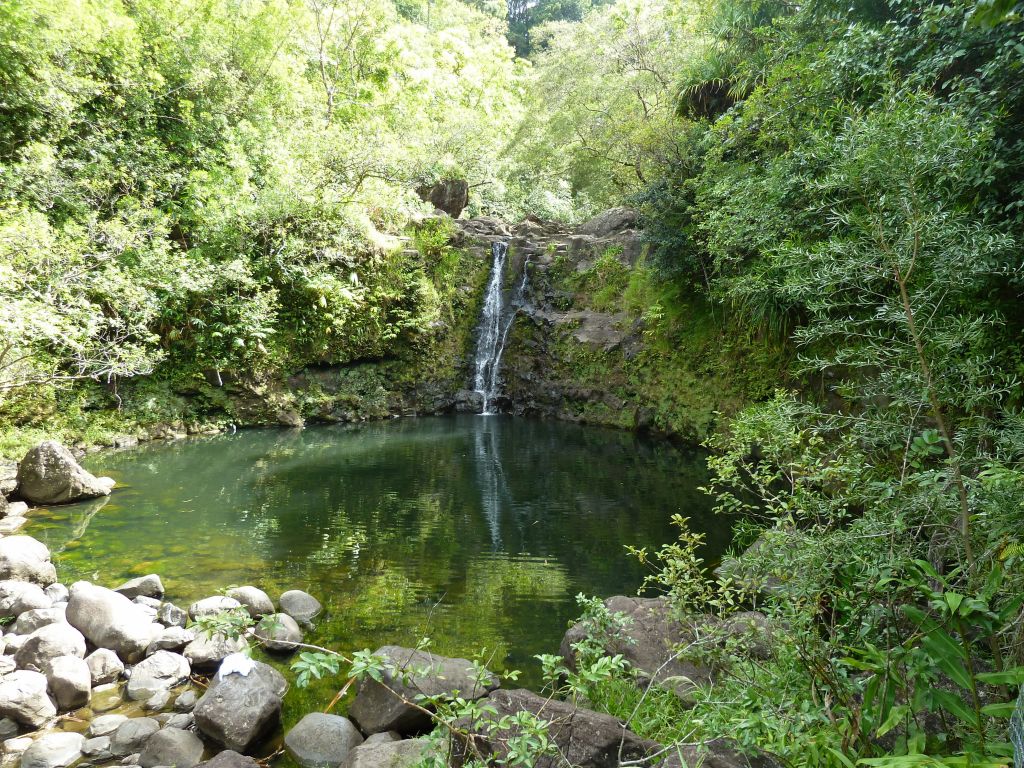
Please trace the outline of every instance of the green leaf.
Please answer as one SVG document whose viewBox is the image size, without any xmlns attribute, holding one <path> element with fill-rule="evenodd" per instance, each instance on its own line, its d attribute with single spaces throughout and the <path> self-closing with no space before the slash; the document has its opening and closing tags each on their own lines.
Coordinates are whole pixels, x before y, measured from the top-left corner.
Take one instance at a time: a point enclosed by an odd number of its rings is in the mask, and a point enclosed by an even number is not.
<svg viewBox="0 0 1024 768">
<path fill-rule="evenodd" d="M 979 673 L 975 675 L 976 679 L 982 682 L 994 685 L 1020 685 L 1024 684 L 1024 665 L 1000 671 Z"/>
</svg>

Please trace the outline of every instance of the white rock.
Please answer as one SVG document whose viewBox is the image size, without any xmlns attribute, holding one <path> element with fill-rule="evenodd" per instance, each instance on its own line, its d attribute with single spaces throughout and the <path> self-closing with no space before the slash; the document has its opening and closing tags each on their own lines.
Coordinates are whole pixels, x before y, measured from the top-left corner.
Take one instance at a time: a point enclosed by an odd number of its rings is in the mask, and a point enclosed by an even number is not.
<svg viewBox="0 0 1024 768">
<path fill-rule="evenodd" d="M 71 586 L 66 620 L 84 634 L 95 646 L 114 650 L 125 662 L 132 662 L 142 657 L 150 643 L 162 630 L 162 626 L 154 622 L 142 607 L 131 602 L 128 598 L 111 590 L 81 580 Z"/>
<path fill-rule="evenodd" d="M 189 617 L 195 620 L 202 617 L 214 615 L 242 607 L 238 600 L 224 596 L 213 596 L 194 602 L 190 607 L 188 611 Z"/>
<path fill-rule="evenodd" d="M 115 653 L 109 649 L 99 648 L 84 659 L 90 670 L 92 684 L 96 686 L 114 682 L 120 678 L 124 671 L 124 665 Z"/>
<path fill-rule="evenodd" d="M 114 591 L 124 595 L 130 599 L 142 596 L 152 598 L 159 598 L 163 596 L 164 592 L 164 588 L 159 575 L 153 574 L 149 574 L 144 576 L 132 579 L 115 588 Z"/>
<path fill-rule="evenodd" d="M 46 625 L 57 623 L 66 623 L 65 606 L 56 606 L 51 608 L 43 608 L 33 609 L 20 614 L 17 619 L 11 627 L 12 634 L 27 635 Z"/>
<path fill-rule="evenodd" d="M 82 756 L 82 747 L 86 739 L 80 734 L 71 732 L 53 732 L 44 734 L 37 739 L 33 743 L 22 755 L 21 768 L 66 768 L 79 760 Z"/>
<path fill-rule="evenodd" d="M 127 690 L 128 697 L 134 700 L 145 701 L 159 693 L 168 691 L 172 688 L 188 680 L 191 673 L 191 666 L 184 656 L 164 650 L 158 650 L 151 656 L 140 662 L 131 670 Z"/>
<path fill-rule="evenodd" d="M 52 607 L 52 601 L 39 585 L 19 580 L 2 580 L 0 584 L 0 618 L 8 618 L 17 617 L 28 611 L 50 608 Z M 18 632 L 18 634 L 28 634 L 25 632 Z"/>
<path fill-rule="evenodd" d="M 56 715 L 56 708 L 47 694 L 47 679 L 42 673 L 25 670 L 17 670 L 0 679 L 0 716 L 6 716 L 32 728 L 38 728 Z"/>
<path fill-rule="evenodd" d="M 84 659 L 86 646 L 84 636 L 68 623 L 60 622 L 43 626 L 29 635 L 14 657 L 18 667 L 22 669 L 34 669 L 46 673 L 52 660 L 61 656 L 73 656 Z"/>
<path fill-rule="evenodd" d="M 0 538 L 0 579 L 9 579 L 32 582 L 44 587 L 56 582 L 56 571 L 50 560 L 50 552 L 46 546 L 30 536 L 17 535 Z"/>
<path fill-rule="evenodd" d="M 83 659 L 75 656 L 63 656 L 51 660 L 47 674 L 48 686 L 59 711 L 75 710 L 88 704 L 91 694 L 91 676 L 89 667 Z"/>
<path fill-rule="evenodd" d="M 179 651 L 196 638 L 196 633 L 189 629 L 185 629 L 181 627 L 173 626 L 165 629 L 149 646 L 146 653 L 150 655 L 159 650 Z"/>
<path fill-rule="evenodd" d="M 272 600 L 264 591 L 252 586 L 242 586 L 231 589 L 226 592 L 227 597 L 237 600 L 247 611 L 252 618 L 257 619 L 269 614 L 273 614 L 275 610 Z"/>
<path fill-rule="evenodd" d="M 92 720 L 90 724 L 87 732 L 90 737 L 95 737 L 108 736 L 114 732 L 124 722 L 128 719 L 127 716 L 118 714 L 100 715 Z"/>
</svg>

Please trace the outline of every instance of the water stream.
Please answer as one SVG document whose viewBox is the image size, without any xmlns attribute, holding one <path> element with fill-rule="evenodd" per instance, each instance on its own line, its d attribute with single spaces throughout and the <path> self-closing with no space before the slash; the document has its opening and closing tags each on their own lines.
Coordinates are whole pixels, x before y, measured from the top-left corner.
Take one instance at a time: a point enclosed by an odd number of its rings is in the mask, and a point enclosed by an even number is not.
<svg viewBox="0 0 1024 768">
<path fill-rule="evenodd" d="M 508 244 L 500 241 L 492 243 L 492 270 L 485 297 L 478 334 L 475 363 L 474 390 L 483 397 L 482 415 L 493 415 L 497 413 L 493 406 L 500 393 L 500 362 L 515 315 L 514 311 L 506 312 L 504 298 L 503 281 L 508 252 Z M 525 264 L 523 278 L 516 298 L 521 298 L 526 286 L 527 274 Z"/>
</svg>

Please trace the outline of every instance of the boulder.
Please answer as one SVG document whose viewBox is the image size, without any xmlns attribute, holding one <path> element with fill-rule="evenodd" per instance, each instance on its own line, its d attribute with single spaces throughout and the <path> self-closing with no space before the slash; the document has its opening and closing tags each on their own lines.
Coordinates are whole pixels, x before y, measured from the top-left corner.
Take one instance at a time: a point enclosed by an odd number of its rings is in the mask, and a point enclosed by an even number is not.
<svg viewBox="0 0 1024 768">
<path fill-rule="evenodd" d="M 157 620 L 162 624 L 168 627 L 176 626 L 184 628 L 187 623 L 187 613 L 182 609 L 171 603 L 163 603 L 158 610 L 157 615 Z"/>
<path fill-rule="evenodd" d="M 94 764 L 104 762 L 110 760 L 113 756 L 109 749 L 111 740 L 109 736 L 103 736 L 88 738 L 84 743 L 82 749 L 82 756 Z"/>
<path fill-rule="evenodd" d="M 176 728 L 165 728 L 150 737 L 140 755 L 139 764 L 142 768 L 156 768 L 156 766 L 174 766 L 174 768 L 194 768 L 202 759 L 204 748 L 202 741 L 194 733 Z"/>
<path fill-rule="evenodd" d="M 144 701 L 159 693 L 166 692 L 189 679 L 191 672 L 190 663 L 184 656 L 164 650 L 158 650 L 152 655 L 132 667 L 127 687 L 127 694 L 130 699 Z"/>
<path fill-rule="evenodd" d="M 144 701 L 142 705 L 144 711 L 161 712 L 167 708 L 171 699 L 171 695 L 169 691 L 160 691 Z M 158 720 L 163 725 L 163 720 Z"/>
<path fill-rule="evenodd" d="M 448 179 L 439 181 L 431 186 L 422 186 L 417 189 L 417 193 L 423 201 L 431 203 L 435 209 L 442 211 L 453 218 L 458 218 L 467 206 L 469 201 L 469 186 L 467 181 L 460 179 Z"/>
<path fill-rule="evenodd" d="M 159 650 L 179 651 L 182 649 L 196 638 L 196 634 L 191 630 L 176 626 L 165 628 L 159 635 L 150 645 L 147 649 L 146 654 L 151 655 Z"/>
<path fill-rule="evenodd" d="M 97 478 L 82 468 L 68 449 L 55 441 L 45 441 L 30 450 L 19 464 L 17 476 L 19 496 L 31 502 L 45 505 L 70 502 L 82 499 L 109 495 L 115 484 L 111 478 Z"/>
<path fill-rule="evenodd" d="M 204 768 L 259 768 L 259 764 L 251 757 L 246 756 L 232 750 L 226 750 L 221 752 L 206 762 L 200 765 Z"/>
<path fill-rule="evenodd" d="M 7 656 L 13 657 L 21 647 L 27 639 L 29 635 L 20 635 L 10 634 L 3 637 L 4 648 L 3 649 L 3 653 Z"/>
<path fill-rule="evenodd" d="M 0 618 L 11 618 L 18 617 L 27 612 L 52 608 L 52 602 L 39 585 L 28 582 L 17 580 L 2 580 L 0 584 Z M 41 626 L 30 628 L 26 627 L 16 633 L 12 625 L 11 630 L 17 634 L 28 634 Z"/>
<path fill-rule="evenodd" d="M 0 518 L 0 535 L 6 536 L 15 534 L 27 525 L 28 521 L 27 517 L 20 515 L 9 514 L 6 517 Z"/>
<path fill-rule="evenodd" d="M 19 765 L 21 758 L 24 753 L 33 742 L 32 737 L 18 737 L 5 740 L 2 746 L 2 759 L 0 763 L 4 768 L 8 768 Z"/>
<path fill-rule="evenodd" d="M 25 670 L 16 670 L 0 679 L 0 717 L 8 717 L 30 728 L 38 728 L 57 714 L 55 706 L 47 694 L 47 679 L 42 673 Z"/>
<path fill-rule="evenodd" d="M 266 682 L 266 678 L 254 673 L 256 667 L 245 667 L 238 665 L 240 670 L 248 668 L 248 673 L 234 672 L 221 676 L 216 685 L 211 685 L 197 703 L 193 713 L 197 727 L 204 735 L 234 751 L 244 753 L 254 748 L 264 736 L 277 727 L 280 721 L 282 699 Z"/>
<path fill-rule="evenodd" d="M 8 674 L 16 669 L 16 664 L 12 656 L 0 656 L 0 677 Z"/>
<path fill-rule="evenodd" d="M 32 669 L 44 672 L 48 671 L 50 662 L 58 657 L 65 656 L 73 656 L 80 659 L 84 658 L 86 648 L 84 636 L 68 623 L 61 622 L 43 626 L 29 635 L 14 657 L 18 667 L 22 669 Z"/>
<path fill-rule="evenodd" d="M 281 595 L 279 601 L 282 612 L 290 616 L 301 624 L 308 624 L 323 610 L 320 602 L 307 593 L 300 590 L 290 590 Z"/>
<path fill-rule="evenodd" d="M 421 765 L 434 754 L 434 748 L 427 738 L 369 743 L 369 741 L 353 749 L 342 764 L 340 768 L 415 768 Z"/>
<path fill-rule="evenodd" d="M 367 734 L 393 730 L 405 735 L 418 734 L 429 730 L 432 724 L 429 715 L 403 701 L 415 702 L 419 696 L 459 696 L 468 700 L 478 699 L 498 687 L 497 678 L 490 674 L 482 685 L 475 680 L 475 671 L 473 663 L 465 659 L 443 657 L 425 652 L 396 646 L 384 646 L 376 651 L 376 655 L 384 657 L 389 662 L 381 683 L 366 677 L 360 684 L 357 695 L 349 709 L 349 716 L 358 723 L 362 731 Z"/>
<path fill-rule="evenodd" d="M 113 590 L 133 600 L 138 597 L 161 598 L 164 593 L 164 588 L 161 580 L 159 576 L 155 574 L 151 574 L 128 580 Z"/>
<path fill-rule="evenodd" d="M 278 652 L 289 652 L 294 650 L 303 639 L 303 634 L 297 622 L 287 614 L 281 613 L 265 616 L 256 627 L 254 634 L 269 651 Z"/>
<path fill-rule="evenodd" d="M 248 612 L 250 616 L 255 619 L 274 613 L 275 609 L 272 601 L 265 592 L 253 586 L 242 586 L 227 590 L 226 596 L 239 602 Z"/>
<path fill-rule="evenodd" d="M 9 460 L 0 460 L 0 495 L 9 496 L 13 494 L 17 487 L 17 478 L 18 466 L 17 462 Z"/>
<path fill-rule="evenodd" d="M 78 709 L 88 704 L 91 697 L 91 674 L 88 666 L 82 658 L 75 656 L 61 656 L 50 661 L 46 674 L 50 693 L 59 711 L 68 711 Z"/>
<path fill-rule="evenodd" d="M 195 691 L 187 690 L 178 695 L 174 702 L 174 710 L 178 712 L 189 713 L 194 709 L 198 697 Z"/>
<path fill-rule="evenodd" d="M 638 218 L 636 211 L 626 208 L 620 207 L 607 210 L 599 214 L 582 225 L 579 229 L 580 233 L 597 237 L 605 237 L 620 232 L 633 229 L 637 226 Z"/>
<path fill-rule="evenodd" d="M 216 675 L 211 678 L 209 682 L 208 690 L 214 689 L 225 680 L 237 674 L 245 675 L 283 699 L 288 690 L 289 685 L 287 679 L 279 672 L 268 664 L 257 661 L 244 654 L 237 653 L 225 658 Z"/>
<path fill-rule="evenodd" d="M 178 728 L 184 730 L 193 730 L 194 722 L 194 716 L 190 713 L 164 713 L 157 716 L 157 720 L 166 728 Z"/>
<path fill-rule="evenodd" d="M 489 762 L 502 763 L 509 757 L 509 742 L 523 734 L 514 719 L 521 712 L 530 713 L 549 723 L 547 735 L 559 753 L 535 757 L 531 768 L 557 768 L 569 764 L 577 768 L 618 768 L 621 762 L 641 761 L 661 749 L 661 745 L 630 732 L 621 721 L 611 716 L 579 708 L 572 704 L 543 697 L 526 690 L 498 690 L 491 693 L 481 704 L 488 712 L 474 722 L 468 719 L 457 721 L 455 726 L 466 731 L 474 749 Z M 454 744 L 453 765 L 462 767 L 474 752 L 460 741 Z M 508 718 L 504 727 L 498 727 L 503 718 Z"/>
<path fill-rule="evenodd" d="M 117 681 L 124 672 L 124 665 L 115 653 L 108 649 L 100 648 L 87 656 L 85 660 L 89 668 L 93 685 L 97 686 Z"/>
<path fill-rule="evenodd" d="M 44 626 L 57 623 L 66 623 L 65 610 L 64 606 L 48 608 L 36 608 L 21 613 L 10 629 L 13 634 L 28 635 Z"/>
<path fill-rule="evenodd" d="M 227 611 L 231 611 L 242 607 L 239 601 L 229 597 L 223 596 L 213 596 L 192 603 L 188 610 L 188 614 L 191 619 L 195 620 L 203 617 L 216 615 Z"/>
<path fill-rule="evenodd" d="M 4 717 L 6 718 L 0 718 L 0 742 L 6 741 L 8 739 L 16 738 L 20 732 L 21 728 L 13 719 Z"/>
<path fill-rule="evenodd" d="M 30 747 L 23 753 L 21 761 L 21 768 L 66 768 L 79 760 L 82 756 L 82 748 L 86 740 L 81 734 L 70 732 L 53 732 L 44 734 L 34 741 Z"/>
<path fill-rule="evenodd" d="M 45 587 L 56 582 L 56 571 L 50 560 L 50 552 L 46 546 L 30 536 L 17 535 L 0 538 L 0 579 L 5 579 L 31 582 Z"/>
<path fill-rule="evenodd" d="M 69 591 L 67 587 L 59 582 L 55 582 L 45 588 L 44 593 L 51 599 L 55 605 L 68 602 L 69 597 Z"/>
<path fill-rule="evenodd" d="M 193 667 L 200 670 L 210 670 L 217 667 L 228 656 L 239 653 L 247 647 L 247 643 L 244 638 L 230 638 L 217 632 L 210 636 L 203 632 L 199 632 L 194 640 L 184 647 L 183 654 Z"/>
<path fill-rule="evenodd" d="M 401 735 L 394 731 L 388 731 L 369 735 L 364 742 L 364 745 L 370 745 L 380 743 L 386 743 L 401 740 Z"/>
<path fill-rule="evenodd" d="M 309 713 L 285 735 L 284 744 L 287 751 L 302 768 L 337 768 L 343 761 L 351 750 L 364 742 L 358 729 L 347 718 L 335 715 L 320 713 Z"/>
<path fill-rule="evenodd" d="M 88 737 L 95 737 L 108 736 L 114 733 L 120 725 L 128 720 L 127 716 L 118 714 L 111 714 L 109 715 L 101 715 L 92 720 L 89 725 L 87 732 Z"/>
<path fill-rule="evenodd" d="M 154 623 L 142 607 L 131 602 L 127 597 L 111 590 L 80 580 L 71 586 L 67 614 L 67 621 L 82 632 L 95 646 L 115 651 L 123 660 L 130 663 L 142 658 L 148 646 L 163 628 L 158 624 Z"/>
<path fill-rule="evenodd" d="M 149 738 L 160 730 L 160 725 L 155 719 L 147 717 L 137 717 L 128 719 L 119 725 L 112 735 L 109 748 L 111 753 L 116 757 L 123 757 L 141 752 Z"/>
</svg>

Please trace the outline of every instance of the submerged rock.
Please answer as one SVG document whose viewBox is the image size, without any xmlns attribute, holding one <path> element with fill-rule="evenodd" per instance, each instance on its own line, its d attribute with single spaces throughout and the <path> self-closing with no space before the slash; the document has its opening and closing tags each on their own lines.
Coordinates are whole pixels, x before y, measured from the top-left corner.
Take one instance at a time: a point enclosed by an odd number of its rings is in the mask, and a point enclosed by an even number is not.
<svg viewBox="0 0 1024 768">
<path fill-rule="evenodd" d="M 124 661 L 132 662 L 142 658 L 148 646 L 163 628 L 154 622 L 143 608 L 117 592 L 80 580 L 71 586 L 66 620 L 84 634 L 95 646 L 114 650 Z"/>
<path fill-rule="evenodd" d="M 279 601 L 282 612 L 290 616 L 301 624 L 309 624 L 322 611 L 322 606 L 318 600 L 311 595 L 300 590 L 290 590 L 281 595 Z"/>
<path fill-rule="evenodd" d="M 60 504 L 82 499 L 109 495 L 115 483 L 112 479 L 103 477 L 97 478 L 82 468 L 68 449 L 55 441 L 45 441 L 30 450 L 19 464 L 17 477 L 20 496 L 36 504 Z"/>
<path fill-rule="evenodd" d="M 363 737 L 351 721 L 344 717 L 321 713 L 312 713 L 307 715 L 284 737 L 284 743 L 288 752 L 302 768 L 337 768 L 353 748 L 363 743 Z"/>
<path fill-rule="evenodd" d="M 227 597 L 235 600 L 245 607 L 251 618 L 257 619 L 274 613 L 275 609 L 272 601 L 265 592 L 253 586 L 242 586 L 231 589 L 226 592 Z"/>
</svg>

